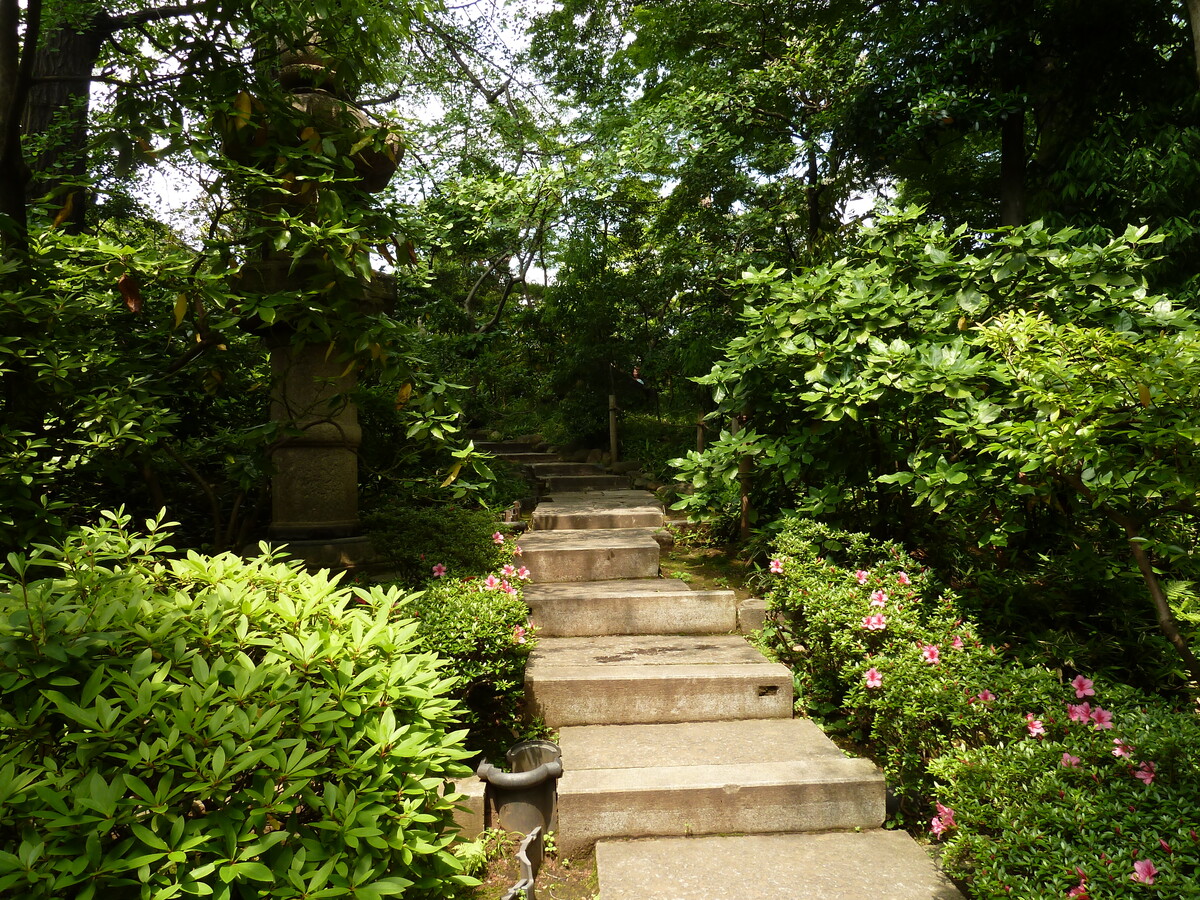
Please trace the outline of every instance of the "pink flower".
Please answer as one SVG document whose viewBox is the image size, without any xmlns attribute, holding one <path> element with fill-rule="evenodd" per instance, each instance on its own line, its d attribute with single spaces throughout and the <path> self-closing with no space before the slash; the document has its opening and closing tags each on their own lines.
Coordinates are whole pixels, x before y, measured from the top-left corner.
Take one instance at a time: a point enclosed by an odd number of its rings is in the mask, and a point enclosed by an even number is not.
<svg viewBox="0 0 1200 900">
<path fill-rule="evenodd" d="M 517 593 L 516 589 L 506 580 L 502 580 L 500 586 L 500 590 L 508 594 L 515 594 Z"/>
<path fill-rule="evenodd" d="M 995 700 L 995 696 L 989 689 L 983 689 L 976 698 L 982 702 L 989 702 Z"/>
<path fill-rule="evenodd" d="M 1086 883 L 1086 876 L 1082 876 L 1079 885 L 1069 891 L 1066 896 L 1070 900 L 1071 897 L 1075 900 L 1090 900 L 1087 890 Z"/>
<path fill-rule="evenodd" d="M 521 567 L 516 570 L 516 576 L 521 580 L 530 580 L 531 575 L 530 571 L 524 566 Z"/>
<path fill-rule="evenodd" d="M 1037 737 L 1045 734 L 1045 729 L 1043 723 L 1038 719 L 1036 719 L 1032 713 L 1026 713 L 1027 726 L 1030 736 Z"/>
<path fill-rule="evenodd" d="M 1075 722 L 1086 723 L 1090 720 L 1092 711 L 1089 703 L 1086 702 L 1081 704 L 1075 705 L 1068 704 L 1067 709 L 1068 719 Z"/>
<path fill-rule="evenodd" d="M 513 639 L 515 643 L 522 644 L 526 642 L 526 631 L 521 625 L 515 625 L 513 631 Z"/>
<path fill-rule="evenodd" d="M 876 668 L 872 667 L 865 673 L 864 680 L 868 688 L 877 688 L 881 686 L 882 682 L 882 674 Z"/>
<path fill-rule="evenodd" d="M 1074 678 L 1071 683 L 1075 690 L 1077 699 L 1081 699 L 1087 696 L 1094 696 L 1093 681 L 1080 675 Z"/>
<path fill-rule="evenodd" d="M 962 637 L 958 635 L 956 635 L 953 640 L 952 645 L 953 650 L 960 650 L 964 649 L 964 643 Z"/>
<path fill-rule="evenodd" d="M 911 578 L 904 572 L 902 571 L 897 574 L 897 581 L 901 586 L 906 586 L 911 584 Z"/>
<path fill-rule="evenodd" d="M 937 665 L 940 661 L 940 653 L 939 648 L 935 645 L 923 645 L 922 650 L 922 657 L 924 662 L 931 665 Z"/>
<path fill-rule="evenodd" d="M 1116 757 L 1123 757 L 1130 758 L 1132 754 L 1132 747 L 1123 740 L 1119 738 L 1113 738 L 1114 749 L 1110 752 Z"/>
<path fill-rule="evenodd" d="M 1102 708 L 1097 708 L 1091 712 L 1091 720 L 1095 729 L 1099 730 L 1104 729 L 1112 729 L 1112 713 Z"/>
<path fill-rule="evenodd" d="M 515 556 L 521 556 L 523 552 L 521 547 L 518 543 L 514 548 L 513 552 Z"/>
<path fill-rule="evenodd" d="M 432 573 L 434 578 L 440 578 L 444 576 L 447 570 L 444 564 L 439 563 L 432 566 Z"/>
<path fill-rule="evenodd" d="M 1154 762 L 1142 762 L 1138 770 L 1134 772 L 1134 776 L 1148 785 L 1152 784 L 1156 774 Z M 1166 851 L 1171 852 L 1168 845 Z"/>
<path fill-rule="evenodd" d="M 875 590 L 870 597 L 870 606 L 881 608 L 885 606 L 888 599 L 887 593 L 882 590 Z"/>
<path fill-rule="evenodd" d="M 510 564 L 508 564 L 502 567 L 502 574 L 507 577 L 512 577 L 516 575 L 516 570 L 514 566 Z"/>
<path fill-rule="evenodd" d="M 1139 860 L 1134 863 L 1134 873 L 1130 876 L 1132 881 L 1148 884 L 1153 884 L 1158 871 L 1153 862 L 1148 859 Z"/>
<path fill-rule="evenodd" d="M 1070 768 L 1078 768 L 1082 760 L 1078 757 L 1074 756 L 1068 752 L 1064 752 L 1062 755 L 1062 759 L 1061 763 L 1063 767 Z"/>
<path fill-rule="evenodd" d="M 869 575 L 868 571 L 863 570 L 859 570 L 855 572 L 855 579 L 859 585 L 865 584 L 868 579 Z"/>
<path fill-rule="evenodd" d="M 493 533 L 492 538 L 493 542 L 498 545 L 503 544 L 505 541 L 504 535 L 498 531 Z"/>
<path fill-rule="evenodd" d="M 940 836 L 948 830 L 955 827 L 954 811 L 950 808 L 945 806 L 939 802 L 936 806 L 938 813 L 931 821 L 931 831 L 936 836 Z"/>
<path fill-rule="evenodd" d="M 874 615 L 863 618 L 861 626 L 864 630 L 875 631 L 884 630 L 886 627 L 886 616 L 881 615 Z"/>
<path fill-rule="evenodd" d="M 484 582 L 484 588 L 487 590 L 497 590 L 502 582 L 493 575 L 489 575 Z"/>
<path fill-rule="evenodd" d="M 783 561 L 777 558 L 770 561 L 769 569 L 772 574 L 782 574 L 783 570 Z"/>
</svg>

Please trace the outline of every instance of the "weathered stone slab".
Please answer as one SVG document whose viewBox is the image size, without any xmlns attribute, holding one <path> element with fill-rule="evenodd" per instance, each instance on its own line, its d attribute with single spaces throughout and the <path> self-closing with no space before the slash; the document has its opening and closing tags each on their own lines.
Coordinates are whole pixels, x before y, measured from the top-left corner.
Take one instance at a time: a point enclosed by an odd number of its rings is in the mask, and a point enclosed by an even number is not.
<svg viewBox="0 0 1200 900">
<path fill-rule="evenodd" d="M 601 474 L 597 475 L 552 475 L 542 478 L 546 491 L 552 494 L 558 492 L 579 492 L 594 491 L 627 490 L 631 487 L 630 477 L 626 476 Z"/>
<path fill-rule="evenodd" d="M 653 529 L 629 529 L 613 530 L 563 530 L 530 532 L 521 539 L 523 551 L 522 562 L 530 570 L 534 583 L 550 583 L 657 577 L 659 567 L 659 546 L 653 537 Z"/>
<path fill-rule="evenodd" d="M 738 636 L 659 637 L 640 635 L 615 638 L 550 638 L 540 642 L 526 669 L 526 692 L 532 714 L 541 717 L 550 725 L 661 723 L 763 718 L 790 718 L 792 709 L 792 675 L 785 666 L 771 663 Z"/>
<path fill-rule="evenodd" d="M 736 630 L 736 598 L 732 591 L 707 591 L 691 590 L 677 580 L 656 578 L 629 580 L 531 585 L 525 589 L 525 600 L 531 611 L 531 620 L 543 637 L 636 634 L 722 634 Z"/>
<path fill-rule="evenodd" d="M 605 841 L 596 847 L 600 895 L 605 900 L 788 900 L 963 900 L 962 895 L 935 867 L 928 855 L 905 832 L 874 830 L 857 833 L 794 834 L 668 838 L 624 842 Z"/>
</svg>

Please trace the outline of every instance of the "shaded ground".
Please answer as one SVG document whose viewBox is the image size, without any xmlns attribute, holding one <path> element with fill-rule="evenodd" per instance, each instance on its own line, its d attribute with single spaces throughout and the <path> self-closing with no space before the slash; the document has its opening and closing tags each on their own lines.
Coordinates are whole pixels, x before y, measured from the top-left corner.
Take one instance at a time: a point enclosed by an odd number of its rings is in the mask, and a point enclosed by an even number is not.
<svg viewBox="0 0 1200 900">
<path fill-rule="evenodd" d="M 753 570 L 748 562 L 736 558 L 728 548 L 694 545 L 686 536 L 678 539 L 675 548 L 662 554 L 660 564 L 663 576 L 679 578 L 694 589 L 733 589 L 739 601 L 755 595 L 744 583 Z"/>
<path fill-rule="evenodd" d="M 578 859 L 560 859 L 554 856 L 548 856 L 543 863 L 536 879 L 536 893 L 538 900 L 597 900 L 599 893 L 594 853 Z M 519 872 L 515 857 L 516 848 L 514 844 L 512 852 L 492 861 L 485 872 L 478 876 L 484 883 L 467 896 L 472 900 L 500 900 L 517 881 Z"/>
</svg>

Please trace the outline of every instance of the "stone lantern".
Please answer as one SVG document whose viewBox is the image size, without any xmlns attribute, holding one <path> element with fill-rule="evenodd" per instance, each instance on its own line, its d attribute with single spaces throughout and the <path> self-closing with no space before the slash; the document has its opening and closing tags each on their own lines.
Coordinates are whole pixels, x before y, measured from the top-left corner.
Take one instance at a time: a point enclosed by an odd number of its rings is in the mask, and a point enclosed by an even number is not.
<svg viewBox="0 0 1200 900">
<path fill-rule="evenodd" d="M 310 567 L 350 570 L 370 565 L 375 555 L 358 522 L 357 451 L 362 438 L 352 394 L 357 381 L 356 364 L 337 349 L 338 327 L 333 323 L 334 342 L 305 343 L 284 314 L 269 324 L 260 320 L 247 325 L 263 337 L 269 349 L 272 380 L 271 419 L 281 427 L 273 453 L 271 540 L 286 543 L 292 555 L 305 561 Z M 271 118 L 262 105 L 246 95 L 239 96 L 236 112 L 223 121 L 224 150 L 229 157 L 248 165 L 264 164 L 271 147 L 303 148 L 315 135 L 337 133 L 344 145 L 358 147 L 358 137 L 379 129 L 352 101 L 336 62 L 321 52 L 319 37 L 314 33 L 300 49 L 285 49 L 280 56 L 279 82 L 285 93 L 286 113 Z M 304 214 L 314 208 L 321 191 L 339 190 L 344 204 L 385 187 L 397 167 L 403 150 L 399 137 L 389 134 L 382 147 L 374 141 L 351 156 L 356 183 L 313 186 L 289 196 L 273 190 L 257 208 Z M 243 294 L 275 295 L 301 291 L 328 271 L 319 256 L 297 259 L 290 253 L 280 253 L 267 241 L 259 258 L 242 267 L 238 285 Z M 354 295 L 337 298 L 339 305 L 354 304 L 361 313 L 379 312 L 391 304 L 390 280 L 379 278 L 345 288 Z"/>
</svg>

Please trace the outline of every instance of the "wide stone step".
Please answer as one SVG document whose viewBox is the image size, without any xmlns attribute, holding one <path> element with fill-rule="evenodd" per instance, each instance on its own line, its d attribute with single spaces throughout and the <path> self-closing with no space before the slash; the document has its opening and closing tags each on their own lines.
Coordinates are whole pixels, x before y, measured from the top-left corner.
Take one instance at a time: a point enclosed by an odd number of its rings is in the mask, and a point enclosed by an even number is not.
<svg viewBox="0 0 1200 900">
<path fill-rule="evenodd" d="M 597 491 L 628 490 L 631 486 L 631 479 L 626 475 L 590 474 L 588 475 L 551 475 L 544 478 L 539 478 L 548 493 Z"/>
<path fill-rule="evenodd" d="M 790 670 L 780 664 L 770 662 L 738 635 L 683 636 L 626 635 L 616 636 L 546 638 L 540 640 L 527 665 L 524 684 L 531 715 L 540 717 L 551 727 L 591 724 L 670 723 L 760 718 L 790 718 L 792 711 L 792 682 Z"/>
<path fill-rule="evenodd" d="M 540 502 L 531 517 L 532 530 L 573 530 L 647 527 L 656 528 L 663 526 L 664 512 L 662 504 L 647 491 L 614 491 L 590 493 L 556 493 L 551 500 Z"/>
<path fill-rule="evenodd" d="M 731 590 L 692 590 L 675 579 L 654 578 L 616 581 L 529 585 L 523 595 L 531 611 L 531 620 L 542 637 L 651 634 L 726 634 L 737 629 L 737 598 Z"/>
<path fill-rule="evenodd" d="M 604 466 L 588 463 L 554 461 L 552 462 L 535 462 L 530 464 L 531 468 L 537 477 L 571 475 L 595 475 L 604 474 Z"/>
<path fill-rule="evenodd" d="M 667 838 L 631 841 L 604 841 L 596 846 L 600 900 L 795 900 L 962 900 L 962 894 L 937 870 L 924 850 L 906 832 L 873 830 L 856 833 L 793 834 Z"/>
<path fill-rule="evenodd" d="M 493 451 L 493 455 L 512 463 L 519 465 L 532 466 L 537 464 L 557 462 L 560 458 L 556 453 L 527 451 L 497 452 Z"/>
<path fill-rule="evenodd" d="M 566 727 L 560 733 L 564 774 L 558 784 L 559 845 L 573 853 L 582 852 L 598 840 L 612 837 L 822 831 L 838 828 L 878 828 L 885 816 L 884 778 L 869 760 L 847 758 L 810 720 L 764 719 L 758 720 Z"/>
<path fill-rule="evenodd" d="M 496 441 L 476 440 L 474 444 L 475 449 L 481 451 L 498 455 L 512 453 L 529 453 L 536 452 L 536 446 L 530 443 L 513 441 Z"/>
<path fill-rule="evenodd" d="M 654 528 L 627 528 L 610 530 L 561 530 L 528 532 L 522 539 L 522 562 L 530 571 L 533 582 L 538 584 L 657 577 L 659 568 L 659 544 L 654 538 Z"/>
</svg>

